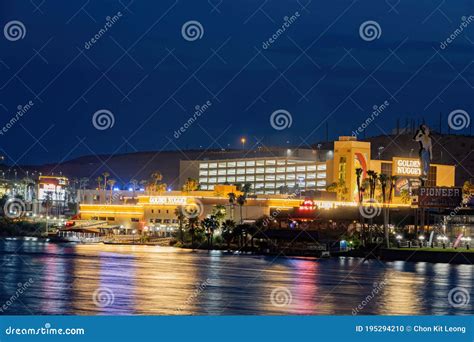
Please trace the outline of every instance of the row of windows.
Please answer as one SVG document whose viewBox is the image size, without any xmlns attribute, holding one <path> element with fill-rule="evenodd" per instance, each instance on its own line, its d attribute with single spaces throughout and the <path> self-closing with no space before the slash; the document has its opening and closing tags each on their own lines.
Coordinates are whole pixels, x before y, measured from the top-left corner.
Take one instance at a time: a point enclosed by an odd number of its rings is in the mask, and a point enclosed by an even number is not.
<svg viewBox="0 0 474 342">
<path fill-rule="evenodd" d="M 179 222 L 178 221 L 177 219 L 155 219 L 151 218 L 150 220 L 149 218 L 149 223 L 158 223 L 158 224 L 162 223 L 167 224 L 171 223 L 175 224 Z"/>
<path fill-rule="evenodd" d="M 272 183 L 274 182 L 256 183 L 252 184 L 252 189 L 254 189 L 256 194 L 258 189 L 278 189 L 284 186 L 291 188 L 298 184 L 299 187 L 304 188 L 313 188 L 317 187 L 321 188 L 326 186 L 326 180 L 323 181 L 316 181 L 300 182 L 296 183 L 292 182 L 278 182 Z M 215 189 L 213 184 L 206 185 L 208 184 L 202 184 L 200 189 L 207 190 L 211 190 Z"/>
<path fill-rule="evenodd" d="M 326 173 L 313 173 L 309 174 L 290 174 L 278 175 L 272 174 L 266 175 L 248 176 L 244 176 L 210 177 L 199 177 L 199 184 L 212 183 L 232 183 L 239 182 L 237 183 L 248 182 L 271 181 L 277 181 L 296 180 L 301 181 L 315 179 L 322 180 L 326 180 Z"/>
<path fill-rule="evenodd" d="M 281 166 L 288 165 L 307 164 L 310 162 L 306 161 L 292 161 L 284 159 L 282 160 L 254 160 L 242 161 L 222 162 L 200 163 L 199 168 L 202 169 L 228 168 L 243 167 L 266 166 L 274 166 L 278 165 Z M 307 167 L 314 167 L 317 165 L 312 164 Z M 325 164 L 321 164 L 317 166 L 325 166 Z"/>
<path fill-rule="evenodd" d="M 199 176 L 216 175 L 224 175 L 247 174 L 259 174 L 268 173 L 272 174 L 277 173 L 286 173 L 303 172 L 322 171 L 326 171 L 326 164 L 322 164 L 317 166 L 315 165 L 294 166 L 282 167 L 264 167 L 250 168 L 228 169 L 213 169 L 209 170 L 205 169 L 199 171 Z"/>
</svg>

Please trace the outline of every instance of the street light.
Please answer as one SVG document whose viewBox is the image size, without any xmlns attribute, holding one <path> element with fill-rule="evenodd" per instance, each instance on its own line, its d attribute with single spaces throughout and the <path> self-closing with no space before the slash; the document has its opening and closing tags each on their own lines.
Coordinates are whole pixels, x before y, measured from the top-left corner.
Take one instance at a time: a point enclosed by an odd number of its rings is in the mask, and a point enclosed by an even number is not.
<svg viewBox="0 0 474 342">
<path fill-rule="evenodd" d="M 243 136 L 240 140 L 240 141 L 242 145 L 242 149 L 245 150 L 245 148 L 246 138 L 244 137 Z"/>
</svg>

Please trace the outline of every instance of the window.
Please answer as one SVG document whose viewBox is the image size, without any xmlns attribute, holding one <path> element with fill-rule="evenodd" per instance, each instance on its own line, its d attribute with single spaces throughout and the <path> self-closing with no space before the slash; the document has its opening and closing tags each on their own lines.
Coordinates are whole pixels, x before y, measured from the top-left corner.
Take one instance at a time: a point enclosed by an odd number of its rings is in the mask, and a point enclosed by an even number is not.
<svg viewBox="0 0 474 342">
<path fill-rule="evenodd" d="M 264 187 L 264 183 L 258 183 L 255 185 L 255 189 L 262 189 Z"/>
<path fill-rule="evenodd" d="M 236 180 L 235 176 L 231 176 L 233 177 L 227 177 L 227 182 L 231 183 L 235 182 L 235 178 Z"/>
<path fill-rule="evenodd" d="M 211 179 L 210 177 L 208 183 L 216 183 L 217 182 L 217 178 L 213 177 Z"/>
<path fill-rule="evenodd" d="M 317 164 L 317 169 L 318 171 L 322 170 L 326 170 L 326 164 L 319 164 L 318 166 Z"/>
<path fill-rule="evenodd" d="M 308 186 L 306 187 L 315 187 L 316 183 L 313 181 L 308 181 L 306 185 Z"/>
<path fill-rule="evenodd" d="M 264 180 L 264 176 L 262 175 L 257 175 L 256 177 L 256 181 L 263 181 Z"/>
<path fill-rule="evenodd" d="M 235 167 L 236 166 L 236 162 L 228 162 L 227 165 L 227 167 Z"/>
<path fill-rule="evenodd" d="M 201 184 L 200 187 L 202 190 L 208 190 L 208 185 L 205 185 Z"/>
<path fill-rule="evenodd" d="M 246 171 L 247 174 L 254 174 L 255 172 L 255 168 L 248 168 Z"/>
<path fill-rule="evenodd" d="M 217 170 L 210 170 L 209 173 L 209 175 L 213 176 L 217 175 Z"/>
<path fill-rule="evenodd" d="M 297 169 L 293 166 L 289 167 L 286 168 L 287 172 L 295 172 L 296 170 Z"/>
<path fill-rule="evenodd" d="M 339 179 L 345 180 L 346 178 L 346 157 L 342 156 L 339 161 L 338 178 Z"/>
<path fill-rule="evenodd" d="M 226 175 L 226 169 L 219 169 L 218 171 L 218 175 Z"/>
<path fill-rule="evenodd" d="M 200 176 L 207 176 L 208 175 L 208 171 L 206 170 L 201 170 L 199 173 Z"/>
<path fill-rule="evenodd" d="M 246 164 L 246 166 L 255 166 L 255 161 L 247 161 Z"/>
<path fill-rule="evenodd" d="M 209 168 L 217 168 L 217 163 L 209 163 Z"/>
<path fill-rule="evenodd" d="M 326 186 L 326 182 L 325 180 L 323 181 L 317 181 L 317 186 L 320 187 L 324 187 Z"/>
<path fill-rule="evenodd" d="M 247 176 L 246 179 L 247 182 L 254 182 L 255 180 L 255 176 Z"/>
<path fill-rule="evenodd" d="M 199 183 L 206 183 L 208 179 L 209 178 L 199 178 Z"/>
<path fill-rule="evenodd" d="M 276 170 L 277 173 L 284 173 L 285 171 L 285 167 L 278 167 Z"/>
<path fill-rule="evenodd" d="M 241 168 L 242 169 L 237 169 L 237 174 L 245 174 L 245 169 Z"/>
<path fill-rule="evenodd" d="M 275 168 L 273 167 L 269 168 L 266 168 L 266 173 L 273 173 L 274 175 L 275 171 Z"/>
<path fill-rule="evenodd" d="M 293 174 L 288 174 L 286 177 L 287 180 L 295 180 L 296 178 L 297 177 Z"/>
<path fill-rule="evenodd" d="M 307 171 L 315 171 L 316 169 L 316 165 L 309 165 L 305 168 L 307 168 Z"/>
<path fill-rule="evenodd" d="M 427 183 L 427 186 L 436 186 L 437 171 L 437 167 L 435 166 L 430 166 Z"/>
<path fill-rule="evenodd" d="M 226 181 L 226 177 L 218 177 L 218 183 L 225 183 Z"/>
<path fill-rule="evenodd" d="M 169 210 L 166 210 L 167 215 L 169 212 Z"/>
<path fill-rule="evenodd" d="M 297 177 L 299 179 L 304 179 L 302 180 L 306 179 L 306 175 L 304 174 L 298 174 Z"/>
<path fill-rule="evenodd" d="M 265 161 L 263 160 L 257 160 L 256 163 L 257 166 L 261 166 L 265 165 Z"/>
<path fill-rule="evenodd" d="M 235 175 L 236 174 L 236 170 L 234 169 L 228 169 L 227 172 L 228 175 Z"/>
<path fill-rule="evenodd" d="M 266 182 L 267 181 L 269 180 L 274 181 L 275 179 L 275 175 L 269 174 L 268 173 L 265 177 Z"/>
<path fill-rule="evenodd" d="M 226 162 L 219 162 L 218 165 L 219 168 L 226 168 Z"/>
<path fill-rule="evenodd" d="M 318 173 L 317 176 L 318 179 L 325 179 L 326 177 L 326 173 Z"/>
<path fill-rule="evenodd" d="M 276 160 L 267 160 L 266 163 L 266 165 L 276 165 Z"/>
<path fill-rule="evenodd" d="M 392 163 L 386 163 L 382 162 L 381 165 L 381 173 L 387 175 L 387 176 L 391 176 L 392 174 Z"/>
<path fill-rule="evenodd" d="M 277 160 L 277 165 L 285 165 L 286 161 L 287 160 Z"/>
<path fill-rule="evenodd" d="M 243 176 L 238 176 L 237 178 L 237 182 L 245 182 L 245 177 Z"/>
<path fill-rule="evenodd" d="M 161 223 L 162 221 L 162 219 L 155 219 L 155 223 Z"/>
<path fill-rule="evenodd" d="M 306 166 L 297 166 L 297 167 L 296 171 L 301 172 L 305 172 L 306 170 Z"/>
<path fill-rule="evenodd" d="M 209 164 L 207 163 L 200 163 L 199 169 L 200 168 L 201 169 L 208 168 Z"/>
<path fill-rule="evenodd" d="M 237 167 L 245 167 L 245 162 L 243 161 L 238 161 L 237 163 Z"/>
<path fill-rule="evenodd" d="M 153 223 L 154 221 L 154 219 L 152 218 L 148 220 L 150 221 L 148 222 Z"/>
<path fill-rule="evenodd" d="M 99 217 L 99 220 L 102 221 L 106 221 L 106 217 Z"/>
<path fill-rule="evenodd" d="M 259 167 L 257 168 L 256 169 L 256 173 L 264 173 L 264 169 L 265 170 L 263 167 Z"/>
<path fill-rule="evenodd" d="M 284 174 L 279 174 L 276 176 L 276 180 L 285 180 L 286 178 Z"/>
<path fill-rule="evenodd" d="M 110 221 L 115 221 L 115 217 L 108 217 L 107 220 Z"/>
<path fill-rule="evenodd" d="M 275 183 L 265 183 L 265 188 L 267 188 L 274 189 L 275 187 Z"/>
<path fill-rule="evenodd" d="M 308 173 L 307 175 L 307 179 L 315 179 L 316 177 L 316 173 Z"/>
<path fill-rule="evenodd" d="M 139 219 L 137 218 L 131 218 L 131 220 L 130 218 L 131 222 L 139 222 Z"/>
<path fill-rule="evenodd" d="M 152 209 L 151 211 L 152 215 L 154 213 L 154 209 Z"/>
</svg>

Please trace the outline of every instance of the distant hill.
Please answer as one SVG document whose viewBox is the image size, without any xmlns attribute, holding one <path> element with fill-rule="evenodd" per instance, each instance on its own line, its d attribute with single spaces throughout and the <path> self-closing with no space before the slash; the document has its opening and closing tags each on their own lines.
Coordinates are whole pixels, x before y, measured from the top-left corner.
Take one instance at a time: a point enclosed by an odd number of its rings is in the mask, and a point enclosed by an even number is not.
<svg viewBox="0 0 474 342">
<path fill-rule="evenodd" d="M 178 184 L 179 161 L 193 159 L 218 159 L 238 157 L 245 155 L 249 157 L 254 156 L 278 154 L 286 151 L 287 147 L 267 147 L 255 151 L 229 150 L 196 150 L 149 152 L 141 152 L 113 155 L 85 156 L 77 158 L 58 164 L 50 164 L 39 166 L 22 166 L 23 170 L 35 170 L 40 171 L 44 174 L 59 174 L 59 172 L 71 178 L 87 177 L 91 179 L 90 186 L 94 186 L 96 177 L 106 171 L 120 184 L 124 185 L 134 178 L 138 180 L 147 179 L 152 172 L 158 169 L 163 175 L 164 181 L 175 189 Z M 433 134 L 433 150 L 434 158 L 433 163 L 448 164 L 456 165 L 456 185 L 461 185 L 466 180 L 473 178 L 474 170 L 474 136 L 447 135 Z M 402 135 L 376 136 L 364 140 L 372 143 L 372 159 L 378 159 L 379 146 L 384 148 L 381 152 L 381 159 L 390 160 L 393 156 L 410 157 L 416 157 L 418 152 L 418 144 L 412 140 L 412 134 L 400 134 Z M 333 142 L 322 142 L 312 146 L 322 150 L 333 149 Z"/>
</svg>

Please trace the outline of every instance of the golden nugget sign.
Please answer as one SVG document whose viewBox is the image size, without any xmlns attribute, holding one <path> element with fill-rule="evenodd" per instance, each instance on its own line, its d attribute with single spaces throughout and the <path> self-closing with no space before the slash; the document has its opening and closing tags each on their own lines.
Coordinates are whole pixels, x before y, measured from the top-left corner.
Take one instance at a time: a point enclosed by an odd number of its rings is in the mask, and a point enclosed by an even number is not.
<svg viewBox="0 0 474 342">
<path fill-rule="evenodd" d="M 165 205 L 185 205 L 186 203 L 186 197 L 182 196 L 152 196 L 148 199 L 150 204 Z"/>
<path fill-rule="evenodd" d="M 393 158 L 393 172 L 391 172 L 395 175 L 402 176 L 420 176 L 421 174 L 421 166 L 420 161 L 416 159 L 398 158 Z"/>
</svg>

